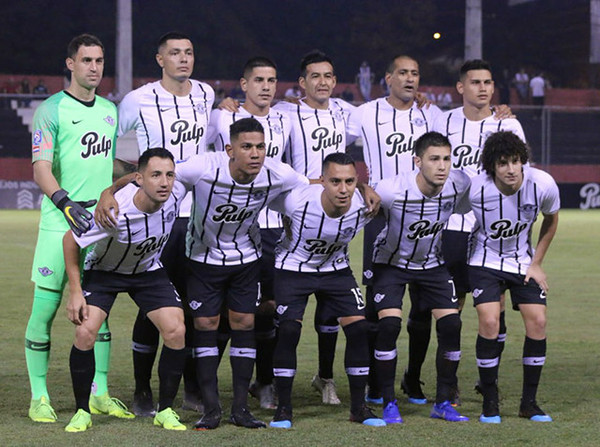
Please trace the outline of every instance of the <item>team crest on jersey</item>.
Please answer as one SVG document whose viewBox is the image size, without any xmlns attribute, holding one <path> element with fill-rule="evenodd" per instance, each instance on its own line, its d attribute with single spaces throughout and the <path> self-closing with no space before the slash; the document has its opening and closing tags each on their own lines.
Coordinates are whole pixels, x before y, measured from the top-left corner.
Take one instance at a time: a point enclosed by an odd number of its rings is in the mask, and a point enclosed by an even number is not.
<svg viewBox="0 0 600 447">
<path fill-rule="evenodd" d="M 480 134 L 482 137 L 484 141 L 492 135 L 493 135 L 494 132 L 492 131 L 485 131 Z"/>
<path fill-rule="evenodd" d="M 108 115 L 104 118 L 104 121 L 108 123 L 110 126 L 114 126 L 115 124 L 115 120 L 112 116 Z"/>
<path fill-rule="evenodd" d="M 282 134 L 282 131 L 283 133 L 281 126 L 279 124 L 275 124 L 271 126 L 272 131 L 277 134 Z"/>
<path fill-rule="evenodd" d="M 426 121 L 422 118 L 420 117 L 416 117 L 418 118 L 415 118 L 410 122 L 414 125 L 418 127 L 422 127 L 422 126 L 426 125 Z"/>
<path fill-rule="evenodd" d="M 47 267 L 40 267 L 42 268 L 38 268 L 38 270 L 41 275 L 45 277 L 47 277 L 53 274 L 54 272 L 50 269 Z"/>
<path fill-rule="evenodd" d="M 535 205 L 531 204 L 526 204 L 519 207 L 519 211 L 523 214 L 526 219 L 532 219 L 534 216 L 537 208 Z"/>
<path fill-rule="evenodd" d="M 175 217 L 175 213 L 174 211 L 170 211 L 164 218 L 165 222 L 170 222 L 174 221 Z"/>
<path fill-rule="evenodd" d="M 448 212 L 452 210 L 453 204 L 451 201 L 450 201 L 443 203 L 442 208 L 442 209 L 444 212 Z"/>
<path fill-rule="evenodd" d="M 341 232 L 342 238 L 347 239 L 352 237 L 355 231 L 355 229 L 351 227 L 350 227 L 343 229 Z"/>
<path fill-rule="evenodd" d="M 200 103 L 195 105 L 196 110 L 201 114 L 204 114 L 206 111 L 206 105 L 204 103 Z"/>
<path fill-rule="evenodd" d="M 261 200 L 265 197 L 266 193 L 267 192 L 263 190 L 259 190 L 251 193 L 251 196 L 253 200 Z"/>
<path fill-rule="evenodd" d="M 343 112 L 338 110 L 333 113 L 334 118 L 336 121 L 340 121 L 343 120 Z"/>
</svg>

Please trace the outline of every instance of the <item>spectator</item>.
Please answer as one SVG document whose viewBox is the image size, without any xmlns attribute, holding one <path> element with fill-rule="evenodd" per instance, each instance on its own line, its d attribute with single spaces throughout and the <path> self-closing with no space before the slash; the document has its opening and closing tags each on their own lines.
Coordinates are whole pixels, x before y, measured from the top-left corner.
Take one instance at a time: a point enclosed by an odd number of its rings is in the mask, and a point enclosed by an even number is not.
<svg viewBox="0 0 600 447">
<path fill-rule="evenodd" d="M 532 104 L 539 107 L 539 111 L 536 111 L 536 117 L 540 118 L 545 101 L 545 91 L 547 87 L 547 82 L 543 76 L 543 72 L 539 72 L 536 76 L 532 78 L 529 84 L 530 92 L 531 92 Z"/>
<path fill-rule="evenodd" d="M 23 78 L 20 84 L 18 91 L 21 95 L 30 95 L 31 93 L 31 87 L 27 78 Z M 31 99 L 29 96 L 21 96 L 18 101 L 19 107 L 30 108 Z"/>
<path fill-rule="evenodd" d="M 294 85 L 294 86 L 287 89 L 285 93 L 285 98 L 289 98 L 300 99 L 302 95 L 300 89 L 298 85 Z"/>
<path fill-rule="evenodd" d="M 371 86 L 374 78 L 374 74 L 372 73 L 370 68 L 367 62 L 363 61 L 359 69 L 359 72 L 356 77 L 356 81 L 359 87 L 361 95 L 363 96 L 364 101 L 370 101 Z"/>
<path fill-rule="evenodd" d="M 34 94 L 41 95 L 47 95 L 49 92 L 43 80 L 44 79 L 39 79 L 38 84 L 34 87 L 33 92 Z"/>
<path fill-rule="evenodd" d="M 441 91 L 437 96 L 436 104 L 442 109 L 447 111 L 450 107 L 452 103 L 452 97 L 450 93 L 446 91 L 446 92 Z"/>
<path fill-rule="evenodd" d="M 529 84 L 529 77 L 524 68 L 522 66 L 519 71 L 515 74 L 513 79 L 513 83 L 517 91 L 519 98 L 520 104 L 525 104 L 527 103 Z"/>
</svg>

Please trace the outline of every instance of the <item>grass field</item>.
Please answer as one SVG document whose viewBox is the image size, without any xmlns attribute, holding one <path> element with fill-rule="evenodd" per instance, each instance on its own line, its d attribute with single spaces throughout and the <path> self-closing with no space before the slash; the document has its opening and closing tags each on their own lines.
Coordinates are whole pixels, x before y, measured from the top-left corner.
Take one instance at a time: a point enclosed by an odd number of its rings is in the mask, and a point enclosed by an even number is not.
<svg viewBox="0 0 600 447">
<path fill-rule="evenodd" d="M 93 416 L 93 428 L 82 434 L 66 434 L 63 429 L 75 409 L 67 360 L 74 331 L 64 312 L 64 301 L 53 327 L 49 387 L 53 405 L 59 416 L 58 424 L 35 424 L 26 417 L 30 396 L 24 357 L 24 332 L 30 310 L 33 286 L 29 279 L 39 213 L 34 211 L 4 211 L 0 212 L 0 286 L 3 311 L 0 318 L 0 446 L 131 446 L 165 446 L 191 444 L 233 446 L 273 445 L 306 446 L 420 445 L 487 446 L 529 445 L 541 446 L 600 445 L 600 331 L 598 322 L 600 313 L 600 236 L 600 211 L 562 211 L 559 230 L 545 263 L 551 289 L 548 298 L 548 352 L 538 399 L 539 403 L 556 421 L 550 424 L 537 424 L 517 417 L 522 376 L 520 360 L 524 330 L 518 312 L 509 312 L 507 316 L 508 338 L 500 371 L 500 381 L 502 425 L 490 426 L 476 421 L 480 411 L 480 399 L 472 389 L 477 373 L 474 356 L 476 318 L 474 309 L 469 305 L 463 313 L 463 359 L 459 371 L 463 414 L 473 418 L 469 423 L 455 424 L 429 419 L 429 406 L 408 405 L 400 395 L 400 409 L 405 421 L 404 425 L 373 428 L 347 422 L 349 397 L 343 367 L 344 336 L 338 343 L 335 374 L 342 407 L 328 407 L 320 405 L 320 396 L 310 388 L 310 379 L 317 369 L 316 341 L 311 322 L 307 321 L 299 349 L 299 359 L 294 391 L 294 428 L 288 431 L 271 429 L 253 431 L 241 429 L 224 422 L 218 430 L 207 432 L 169 432 L 153 427 L 150 419 L 124 421 L 102 416 Z M 130 347 L 130 331 L 137 310 L 131 300 L 123 296 L 114 307 L 110 318 L 113 337 L 112 365 L 109 380 L 111 393 L 130 405 L 133 389 L 133 380 Z M 231 402 L 229 366 L 225 361 L 219 374 L 223 407 L 227 410 Z M 424 370 L 425 394 L 434 396 L 435 386 L 432 345 Z M 406 365 L 407 335 L 404 326 L 399 343 L 399 372 Z M 273 412 L 259 409 L 256 400 L 250 400 L 253 413 L 267 422 Z M 353 250 L 354 272 L 360 272 L 360 241 L 354 241 Z M 190 427 L 199 416 L 191 412 L 179 411 L 183 422 Z"/>
</svg>

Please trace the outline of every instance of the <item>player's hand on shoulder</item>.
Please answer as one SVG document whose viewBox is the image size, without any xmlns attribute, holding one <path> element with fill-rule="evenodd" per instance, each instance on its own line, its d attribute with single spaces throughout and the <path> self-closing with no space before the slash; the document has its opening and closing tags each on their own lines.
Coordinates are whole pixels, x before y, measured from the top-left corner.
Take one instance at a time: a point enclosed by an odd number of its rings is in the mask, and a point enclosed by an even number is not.
<svg viewBox="0 0 600 447">
<path fill-rule="evenodd" d="M 434 104 L 433 103 L 426 95 L 420 92 L 417 92 L 415 96 L 415 101 L 417 104 L 418 108 L 422 109 L 423 108 L 428 109 L 430 105 Z"/>
<path fill-rule="evenodd" d="M 494 106 L 493 105 L 492 110 L 494 114 L 494 119 L 498 120 L 511 119 L 515 119 L 516 117 L 509 106 L 505 104 L 501 104 L 501 105 Z"/>
<path fill-rule="evenodd" d="M 96 224 L 103 228 L 115 228 L 117 225 L 117 220 L 119 212 L 119 206 L 109 187 L 101 193 L 99 202 L 95 210 L 94 217 Z"/>
<path fill-rule="evenodd" d="M 231 112 L 231 113 L 235 113 L 239 112 L 239 108 L 240 104 L 239 101 L 231 97 L 226 97 L 219 103 L 217 108 L 221 110 L 225 110 Z"/>
<path fill-rule="evenodd" d="M 540 265 L 532 263 L 527 270 L 524 282 L 526 285 L 531 278 L 536 282 L 545 293 L 547 293 L 549 289 L 547 281 L 547 277 L 546 274 Z"/>
<path fill-rule="evenodd" d="M 366 216 L 372 218 L 376 216 L 379 212 L 380 207 L 381 203 L 381 197 L 375 191 L 372 187 L 364 183 L 360 185 L 360 191 L 367 206 L 368 211 Z"/>
</svg>

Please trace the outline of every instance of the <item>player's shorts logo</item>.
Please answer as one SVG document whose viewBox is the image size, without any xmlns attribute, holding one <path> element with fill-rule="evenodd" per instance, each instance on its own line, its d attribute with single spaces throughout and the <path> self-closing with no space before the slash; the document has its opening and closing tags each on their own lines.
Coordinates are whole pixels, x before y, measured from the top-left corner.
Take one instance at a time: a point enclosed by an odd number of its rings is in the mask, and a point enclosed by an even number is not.
<svg viewBox="0 0 600 447">
<path fill-rule="evenodd" d="M 279 305 L 276 310 L 279 315 L 282 315 L 287 311 L 288 307 L 289 306 Z"/>
<path fill-rule="evenodd" d="M 38 270 L 41 275 L 45 277 L 47 277 L 53 274 L 54 272 L 50 269 L 47 267 L 40 267 L 42 268 L 38 268 Z"/>
<path fill-rule="evenodd" d="M 482 294 L 484 290 L 476 288 L 477 289 L 474 289 L 472 293 L 474 298 L 480 297 L 479 296 Z"/>
<path fill-rule="evenodd" d="M 373 272 L 370 270 L 365 270 L 363 273 L 364 277 L 367 279 L 371 279 L 373 276 Z"/>
<path fill-rule="evenodd" d="M 189 306 L 192 310 L 196 310 L 201 307 L 202 303 L 194 300 L 189 302 Z"/>
<path fill-rule="evenodd" d="M 379 303 L 385 298 L 385 294 L 383 294 L 377 293 L 374 297 L 374 301 L 375 303 Z"/>
</svg>

